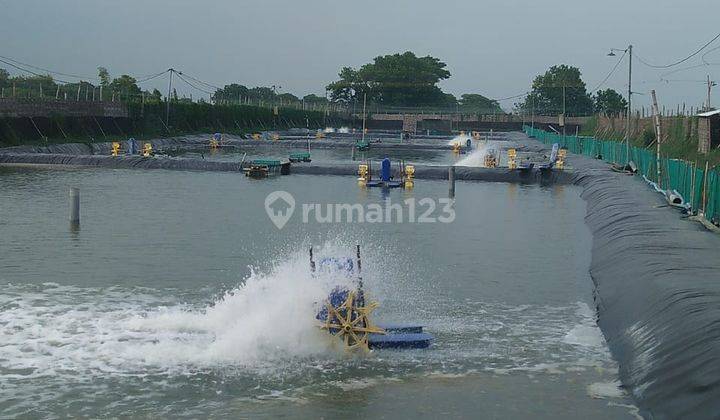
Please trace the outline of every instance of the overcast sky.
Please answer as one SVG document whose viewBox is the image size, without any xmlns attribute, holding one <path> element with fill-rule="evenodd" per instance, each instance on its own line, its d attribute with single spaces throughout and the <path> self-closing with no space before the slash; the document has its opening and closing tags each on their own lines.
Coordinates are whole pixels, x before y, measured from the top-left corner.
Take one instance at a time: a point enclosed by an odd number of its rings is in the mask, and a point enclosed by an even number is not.
<svg viewBox="0 0 720 420">
<path fill-rule="evenodd" d="M 598 84 L 614 66 L 616 58 L 606 57 L 609 47 L 624 48 L 632 42 L 638 55 L 650 63 L 667 64 L 688 55 L 720 32 L 720 0 L 671 1 L 667 0 L 498 0 L 492 1 L 470 0 L 192 0 L 0 0 L 0 55 L 61 72 L 95 75 L 97 66 L 106 66 L 114 76 L 124 73 L 141 76 L 174 67 L 217 86 L 236 81 L 248 86 L 273 85 L 300 96 L 309 93 L 324 94 L 324 85 L 335 79 L 341 66 L 360 66 L 378 55 L 406 51 L 435 56 L 446 62 L 453 77 L 441 84 L 446 91 L 456 94 L 475 92 L 497 99 L 527 91 L 534 77 L 552 65 L 562 63 L 578 66 L 590 90 Z M 702 67 L 665 76 L 671 83 L 658 81 L 667 70 L 653 70 L 634 60 L 633 90 L 645 94 L 655 87 L 661 103 L 674 107 L 677 103 L 701 104 L 706 96 L 706 86 L 699 82 L 709 74 L 720 80 L 720 65 Z M 625 92 L 627 80 L 627 65 L 625 61 L 605 85 Z M 142 87 L 166 90 L 166 81 L 155 80 Z M 650 104 L 649 94 L 633 97 L 638 106 Z M 706 56 L 707 61 L 720 64 L 720 49 Z M 701 64 L 700 55 L 675 69 Z M 178 84 L 178 92 L 189 94 L 193 90 Z M 713 95 L 714 105 L 720 103 L 718 88 Z M 513 101 L 502 102 L 509 109 Z"/>
</svg>

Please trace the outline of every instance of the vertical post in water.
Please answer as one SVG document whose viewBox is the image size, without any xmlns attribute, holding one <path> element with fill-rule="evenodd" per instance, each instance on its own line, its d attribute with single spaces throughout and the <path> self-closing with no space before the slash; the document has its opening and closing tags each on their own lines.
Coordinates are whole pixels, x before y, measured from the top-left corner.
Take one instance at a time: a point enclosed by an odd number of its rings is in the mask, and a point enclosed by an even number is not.
<svg viewBox="0 0 720 420">
<path fill-rule="evenodd" d="M 633 46 L 630 44 L 627 49 L 629 57 L 628 70 L 628 85 L 627 108 L 625 134 L 626 164 L 627 165 L 631 159 L 630 152 L 631 119 L 632 115 L 632 66 L 633 50 Z M 658 179 L 658 183 L 660 182 Z"/>
<path fill-rule="evenodd" d="M 80 196 L 79 189 L 75 187 L 70 187 L 70 223 L 72 228 L 78 228 L 80 224 Z"/>
<path fill-rule="evenodd" d="M 449 197 L 454 199 L 455 195 L 455 166 L 450 166 L 448 170 L 449 190 Z"/>
</svg>

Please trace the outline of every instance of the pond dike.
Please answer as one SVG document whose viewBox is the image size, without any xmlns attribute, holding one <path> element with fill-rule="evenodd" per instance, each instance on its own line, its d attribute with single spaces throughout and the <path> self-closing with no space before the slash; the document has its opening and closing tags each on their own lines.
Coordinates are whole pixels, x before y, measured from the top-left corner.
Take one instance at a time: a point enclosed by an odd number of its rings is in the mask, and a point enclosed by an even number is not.
<svg viewBox="0 0 720 420">
<path fill-rule="evenodd" d="M 242 170 L 239 162 L 214 161 L 196 158 L 170 157 L 163 156 L 149 157 L 121 155 L 116 157 L 110 155 L 112 142 L 103 143 L 76 143 L 41 146 L 20 146 L 0 149 L 0 164 L 53 165 L 123 169 L 156 169 L 198 171 L 238 172 Z M 572 175 L 570 171 L 560 171 L 542 172 L 536 169 L 523 171 L 504 168 L 484 168 L 456 166 L 455 179 L 472 181 L 553 184 L 568 184 L 572 182 Z M 290 174 L 357 176 L 359 162 L 349 163 L 310 163 L 292 163 Z M 210 136 L 186 136 L 180 137 L 150 140 L 154 150 L 162 151 L 177 150 L 207 149 Z M 225 147 L 258 146 L 291 149 L 302 149 L 307 146 L 308 139 L 292 139 L 276 141 L 243 139 L 229 135 Z M 372 147 L 377 149 L 438 150 L 451 150 L 451 146 L 438 143 L 436 138 L 425 142 L 420 141 L 404 143 L 372 143 Z M 424 165 L 415 165 L 415 179 L 448 180 L 448 166 Z M 310 139 L 312 149 L 329 148 L 349 148 L 353 144 L 347 139 Z M 544 145 L 534 145 L 527 150 L 533 152 L 543 151 Z"/>
<path fill-rule="evenodd" d="M 228 162 L 199 159 L 163 157 L 121 156 L 116 157 L 105 155 L 78 155 L 54 153 L 0 153 L 0 164 L 54 165 L 58 166 L 99 167 L 117 169 L 159 169 L 193 171 L 238 172 L 242 170 L 240 162 Z M 545 173 L 538 170 L 521 171 L 504 168 L 482 168 L 457 166 L 455 174 L 455 180 L 495 182 L 557 184 L 569 184 L 572 180 L 572 173 L 568 171 L 554 171 Z M 299 163 L 291 165 L 291 174 L 357 176 L 358 163 L 330 163 L 324 164 Z M 415 165 L 415 178 L 419 180 L 448 180 L 448 166 Z"/>
<path fill-rule="evenodd" d="M 640 177 L 611 172 L 607 163 L 576 155 L 569 155 L 569 163 L 574 169 L 572 183 L 583 188 L 582 197 L 587 203 L 586 222 L 593 236 L 590 273 L 594 283 L 594 296 L 598 314 L 598 323 L 620 368 L 620 377 L 624 386 L 635 399 L 644 417 L 655 419 L 696 418 L 716 418 L 720 413 L 720 236 L 704 229 L 700 224 L 687 220 L 678 210 L 668 207 L 663 196 L 653 191 Z M 520 133 L 513 133 L 512 140 L 541 144 Z"/>
</svg>

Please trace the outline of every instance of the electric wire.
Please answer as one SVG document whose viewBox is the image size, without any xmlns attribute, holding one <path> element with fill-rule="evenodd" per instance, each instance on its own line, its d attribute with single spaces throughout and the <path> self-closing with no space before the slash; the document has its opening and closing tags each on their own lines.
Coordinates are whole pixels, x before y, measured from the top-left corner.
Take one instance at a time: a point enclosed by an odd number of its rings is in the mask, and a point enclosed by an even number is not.
<svg viewBox="0 0 720 420">
<path fill-rule="evenodd" d="M 621 57 L 620 57 L 615 65 L 603 80 L 595 86 L 596 87 L 589 92 L 593 93 L 599 90 L 599 88 L 603 86 L 607 81 L 614 73 L 617 69 L 625 56 L 626 56 L 627 52 L 627 50 L 625 50 L 625 51 Z"/>
<path fill-rule="evenodd" d="M 497 102 L 514 99 L 526 96 L 530 94 L 530 92 L 524 92 L 524 93 L 516 95 L 503 98 L 495 99 L 491 99 Z"/>
<path fill-rule="evenodd" d="M 649 67 L 654 68 L 661 69 L 673 67 L 677 65 L 687 61 L 701 52 L 707 47 L 715 41 L 720 38 L 720 32 L 716 36 L 694 52 L 688 56 L 682 59 L 670 64 L 664 65 L 657 65 L 651 64 L 646 61 L 636 54 L 636 56 L 640 62 Z"/>
<path fill-rule="evenodd" d="M 213 95 L 214 93 L 198 87 L 184 78 L 182 73 L 176 71 L 175 73 L 178 77 L 180 79 L 192 88 L 209 95 Z"/>
<path fill-rule="evenodd" d="M 56 78 L 46 74 L 41 74 L 36 72 L 19 66 L 11 62 L 0 59 L 0 62 L 10 66 L 21 71 L 40 77 L 44 77 L 48 76 L 52 78 L 54 82 L 58 82 L 64 84 L 69 84 L 78 83 L 76 82 L 70 82 L 65 80 L 59 79 Z"/>
<path fill-rule="evenodd" d="M 714 63 L 706 61 L 706 59 L 705 59 L 707 55 L 715 51 L 720 50 L 720 46 L 717 46 L 707 51 L 701 56 L 701 60 L 702 60 L 704 64 L 709 65 L 716 65 L 720 64 L 720 63 Z"/>
<path fill-rule="evenodd" d="M 148 76 L 138 80 L 136 80 L 136 83 L 144 83 L 148 81 L 152 80 L 165 74 L 169 72 L 171 70 L 165 70 L 165 71 L 151 75 Z"/>
<path fill-rule="evenodd" d="M 219 87 L 203 81 L 188 74 L 184 72 L 179 72 L 179 73 L 188 78 L 200 84 L 207 86 L 207 87 L 219 90 L 223 90 L 224 89 Z"/>
<path fill-rule="evenodd" d="M 76 78 L 82 80 L 99 80 L 99 78 L 94 76 L 83 76 L 55 71 L 41 67 L 19 61 L 10 57 L 0 55 L 0 58 L 6 60 L 11 61 L 17 64 L 30 68 L 41 71 L 46 72 L 50 74 L 54 74 L 63 76 L 67 77 Z"/>
</svg>

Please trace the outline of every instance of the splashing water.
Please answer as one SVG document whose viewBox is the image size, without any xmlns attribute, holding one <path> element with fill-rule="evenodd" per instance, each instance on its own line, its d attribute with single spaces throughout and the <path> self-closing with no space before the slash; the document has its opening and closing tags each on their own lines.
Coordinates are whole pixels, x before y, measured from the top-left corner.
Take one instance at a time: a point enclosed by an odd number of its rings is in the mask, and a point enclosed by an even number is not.
<svg viewBox="0 0 720 420">
<path fill-rule="evenodd" d="M 28 377 L 54 375 L 64 371 L 84 372 L 91 375 L 106 372 L 161 372 L 228 365 L 255 366 L 316 355 L 331 356 L 335 354 L 330 336 L 319 329 L 315 316 L 319 307 L 334 286 L 353 280 L 328 273 L 310 274 L 307 252 L 302 251 L 282 260 L 267 274 L 253 272 L 242 285 L 228 292 L 210 305 L 181 303 L 182 297 L 158 296 L 159 290 L 114 288 L 106 289 L 83 288 L 46 283 L 42 286 L 12 286 L 0 299 L 0 339 L 4 354 L 0 359 L 0 368 Z M 339 252 L 330 246 L 317 251 L 318 256 L 340 256 Z"/>
<path fill-rule="evenodd" d="M 499 150 L 499 147 L 496 142 L 490 141 L 478 142 L 476 149 L 455 164 L 455 166 L 481 167 L 485 166 L 484 162 L 487 154 L 489 150 Z"/>
<path fill-rule="evenodd" d="M 471 140 L 471 136 L 467 134 L 462 134 L 457 136 L 456 136 L 447 143 L 450 146 L 454 146 L 452 145 L 458 144 L 463 147 L 465 147 L 467 140 Z"/>
</svg>

